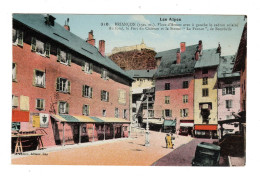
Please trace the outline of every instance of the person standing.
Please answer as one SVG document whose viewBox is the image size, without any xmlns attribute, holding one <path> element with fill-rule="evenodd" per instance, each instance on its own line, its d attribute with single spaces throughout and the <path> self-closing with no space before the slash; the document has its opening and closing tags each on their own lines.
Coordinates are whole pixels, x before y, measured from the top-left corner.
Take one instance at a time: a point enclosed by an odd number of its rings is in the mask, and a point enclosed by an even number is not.
<svg viewBox="0 0 260 176">
<path fill-rule="evenodd" d="M 167 148 L 172 148 L 173 147 L 172 144 L 171 137 L 168 133 L 166 137 L 167 141 Z"/>
</svg>

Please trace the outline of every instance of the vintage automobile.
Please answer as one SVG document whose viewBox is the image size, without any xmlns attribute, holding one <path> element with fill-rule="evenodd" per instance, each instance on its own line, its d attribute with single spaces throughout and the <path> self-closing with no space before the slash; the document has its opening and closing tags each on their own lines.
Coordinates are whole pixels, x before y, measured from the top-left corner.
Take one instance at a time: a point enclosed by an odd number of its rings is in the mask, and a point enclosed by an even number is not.
<svg viewBox="0 0 260 176">
<path fill-rule="evenodd" d="M 195 156 L 192 161 L 192 166 L 219 166 L 220 154 L 220 146 L 213 144 L 204 142 L 200 142 L 202 143 L 198 144 L 196 149 Z"/>
</svg>

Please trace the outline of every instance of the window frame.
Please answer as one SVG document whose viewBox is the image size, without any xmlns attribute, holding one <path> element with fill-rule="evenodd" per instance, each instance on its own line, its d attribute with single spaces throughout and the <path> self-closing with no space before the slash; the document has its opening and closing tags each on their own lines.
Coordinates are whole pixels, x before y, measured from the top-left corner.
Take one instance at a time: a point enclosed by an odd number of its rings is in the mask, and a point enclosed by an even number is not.
<svg viewBox="0 0 260 176">
<path fill-rule="evenodd" d="M 34 69 L 33 82 L 33 84 L 35 87 L 46 88 L 46 75 L 45 71 L 40 70 L 38 69 Z M 42 80 L 43 78 L 43 84 L 42 85 L 38 84 L 37 85 L 36 79 L 37 81 L 37 72 L 39 72 L 43 73 L 42 78 L 43 76 Z"/>
<path fill-rule="evenodd" d="M 83 104 L 82 111 L 82 115 L 89 116 L 90 114 L 90 106 L 86 104 Z"/>
<path fill-rule="evenodd" d="M 124 109 L 123 112 L 123 118 L 126 119 L 127 119 L 127 109 Z"/>
<path fill-rule="evenodd" d="M 14 95 L 12 95 L 12 109 L 15 109 L 19 107 L 19 97 Z M 14 103 L 15 100 L 13 99 L 16 98 L 16 101 L 17 105 L 15 104 Z"/>
<path fill-rule="evenodd" d="M 207 88 L 203 88 L 202 91 L 202 97 L 208 97 L 209 95 L 209 89 Z M 205 93 L 207 94 L 205 95 L 204 93 Z M 207 91 L 205 92 L 203 91 Z"/>
<path fill-rule="evenodd" d="M 40 110 L 38 111 L 43 110 L 45 109 L 45 100 L 41 98 L 36 98 L 35 109 Z M 40 106 L 38 106 L 38 100 L 40 102 Z M 41 106 L 42 104 L 42 108 Z"/>
<path fill-rule="evenodd" d="M 59 77 L 56 79 L 56 91 L 63 93 L 65 93 L 70 94 L 71 92 L 71 83 L 70 82 L 67 78 Z M 67 90 L 65 91 L 66 90 L 62 90 L 59 88 L 64 86 L 63 85 L 65 86 L 63 89 L 65 89 L 66 88 L 66 83 L 67 84 Z M 65 83 L 61 83 L 61 79 L 63 80 L 67 80 L 66 81 Z"/>
<path fill-rule="evenodd" d="M 203 77 L 202 84 L 203 85 L 208 85 L 208 77 Z"/>
<path fill-rule="evenodd" d="M 183 89 L 185 89 L 189 88 L 189 81 L 183 81 L 183 87 L 182 85 Z"/>
<path fill-rule="evenodd" d="M 170 109 L 165 109 L 164 112 L 164 117 L 172 117 L 172 110 Z"/>
<path fill-rule="evenodd" d="M 189 109 L 187 108 L 183 108 L 185 109 L 180 109 L 180 117 L 184 118 L 189 116 Z"/>
<path fill-rule="evenodd" d="M 57 48 L 57 62 L 61 62 L 59 63 L 70 66 L 71 64 L 71 62 L 72 54 L 63 50 L 62 50 L 59 48 Z M 61 53 L 61 52 L 65 52 L 66 54 L 66 62 L 63 62 L 61 59 L 61 55 L 60 57 Z"/>
<path fill-rule="evenodd" d="M 14 62 L 12 63 L 12 67 L 14 66 L 14 68 L 12 68 L 12 80 L 13 82 L 17 82 L 17 64 L 15 63 Z M 13 74 L 15 72 L 15 76 Z M 13 72 L 13 69 L 14 69 L 14 72 Z M 15 78 L 14 78 L 15 77 Z"/>
<path fill-rule="evenodd" d="M 170 96 L 165 96 L 165 104 L 170 104 Z"/>
<path fill-rule="evenodd" d="M 87 85 L 83 85 L 82 88 L 82 96 L 88 98 L 92 98 L 93 96 L 93 88 Z"/>
<path fill-rule="evenodd" d="M 61 114 L 69 114 L 69 103 L 66 101 L 61 101 L 63 100 L 59 101 L 58 102 L 58 113 Z M 65 112 L 61 112 L 60 105 L 61 107 L 61 103 L 64 104 L 65 108 L 64 109 Z"/>
<path fill-rule="evenodd" d="M 105 117 L 106 117 L 106 109 L 103 109 L 102 112 L 102 116 Z"/>
<path fill-rule="evenodd" d="M 83 71 L 88 74 L 92 74 L 93 72 L 93 63 L 89 62 L 84 62 L 84 64 L 82 66 L 82 71 Z M 88 68 L 88 70 L 86 69 Z M 87 66 L 88 64 L 88 67 Z"/>
<path fill-rule="evenodd" d="M 101 78 L 105 80 L 108 80 L 109 79 L 108 74 L 108 73 L 107 69 L 103 68 L 102 67 L 101 74 Z"/>
<path fill-rule="evenodd" d="M 188 103 L 188 95 L 186 94 L 184 95 L 183 96 L 183 103 Z"/>
<path fill-rule="evenodd" d="M 104 90 L 101 90 L 101 101 L 108 102 L 109 102 L 109 92 Z"/>
<path fill-rule="evenodd" d="M 236 87 L 231 86 L 230 87 L 226 87 L 222 88 L 222 95 L 235 95 L 235 91 L 236 93 L 235 88 Z M 243 90 L 243 89 L 242 88 L 242 90 Z"/>
<path fill-rule="evenodd" d="M 165 90 L 170 90 L 171 85 L 170 87 L 171 84 L 169 83 L 165 83 Z"/>
<path fill-rule="evenodd" d="M 231 109 L 233 106 L 233 100 L 232 100 L 228 99 L 230 100 L 225 100 L 226 104 L 226 109 Z"/>
<path fill-rule="evenodd" d="M 115 118 L 119 118 L 119 108 L 116 107 L 115 110 Z"/>
</svg>

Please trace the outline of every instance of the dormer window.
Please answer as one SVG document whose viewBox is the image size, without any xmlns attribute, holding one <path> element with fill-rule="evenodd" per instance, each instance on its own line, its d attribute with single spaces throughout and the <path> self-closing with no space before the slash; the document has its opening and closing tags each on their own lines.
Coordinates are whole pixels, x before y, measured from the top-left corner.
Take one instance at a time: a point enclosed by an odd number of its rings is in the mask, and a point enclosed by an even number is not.
<svg viewBox="0 0 260 176">
<path fill-rule="evenodd" d="M 31 49 L 34 53 L 35 52 L 40 55 L 46 57 L 44 56 L 49 57 L 50 57 L 50 44 L 48 43 L 44 43 L 39 40 L 38 40 L 34 37 L 32 37 L 31 44 Z"/>
<path fill-rule="evenodd" d="M 101 74 L 101 78 L 102 78 L 106 80 L 108 80 L 107 71 L 106 69 L 102 69 Z"/>
<path fill-rule="evenodd" d="M 57 61 L 61 63 L 66 65 L 70 65 L 71 63 L 71 54 L 69 53 L 67 53 L 58 48 L 57 51 Z"/>
<path fill-rule="evenodd" d="M 13 29 L 12 33 L 13 37 L 13 45 L 16 45 L 23 46 L 23 32 L 20 30 Z"/>
<path fill-rule="evenodd" d="M 87 63 L 86 61 L 82 67 L 82 72 L 83 70 L 86 74 L 87 73 L 91 74 L 93 71 L 93 64 L 88 62 Z"/>
</svg>

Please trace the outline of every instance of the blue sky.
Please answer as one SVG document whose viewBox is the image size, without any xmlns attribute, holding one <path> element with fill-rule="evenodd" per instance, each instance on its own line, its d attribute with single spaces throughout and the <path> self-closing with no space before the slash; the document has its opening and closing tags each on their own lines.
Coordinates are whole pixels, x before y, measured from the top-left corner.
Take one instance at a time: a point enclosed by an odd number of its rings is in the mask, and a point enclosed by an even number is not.
<svg viewBox="0 0 260 176">
<path fill-rule="evenodd" d="M 106 53 L 110 53 L 113 48 L 116 47 L 126 46 L 140 44 L 143 38 L 147 46 L 155 48 L 155 52 L 163 51 L 179 47 L 180 42 L 186 42 L 187 47 L 189 45 L 197 44 L 199 40 L 202 40 L 204 49 L 212 48 L 216 48 L 220 42 L 222 49 L 222 55 L 231 55 L 236 53 L 240 40 L 243 28 L 245 23 L 244 16 L 218 15 L 84 15 L 62 14 L 51 14 L 56 17 L 56 20 L 59 24 L 64 25 L 66 19 L 69 18 L 70 31 L 84 39 L 88 39 L 88 32 L 93 29 L 94 33 L 94 37 L 96 40 L 96 45 L 98 48 L 98 40 L 106 40 Z M 135 30 L 113 31 L 109 30 L 108 27 L 101 26 L 101 22 L 108 22 L 110 26 L 114 26 L 115 22 L 132 22 L 142 24 L 153 24 L 163 23 L 167 24 L 171 22 L 166 22 L 160 21 L 160 18 L 165 18 L 169 19 L 170 17 L 175 18 L 179 18 L 182 20 L 174 23 L 181 24 L 200 24 L 204 23 L 219 24 L 237 24 L 237 26 L 230 31 L 203 31 L 189 30 L 173 31 L 151 30 L 142 30 L 133 31 Z"/>
</svg>

